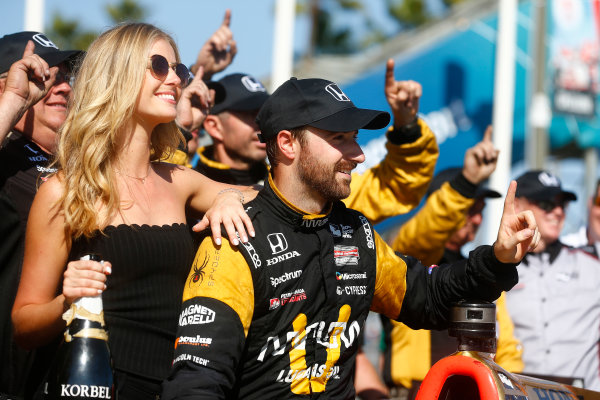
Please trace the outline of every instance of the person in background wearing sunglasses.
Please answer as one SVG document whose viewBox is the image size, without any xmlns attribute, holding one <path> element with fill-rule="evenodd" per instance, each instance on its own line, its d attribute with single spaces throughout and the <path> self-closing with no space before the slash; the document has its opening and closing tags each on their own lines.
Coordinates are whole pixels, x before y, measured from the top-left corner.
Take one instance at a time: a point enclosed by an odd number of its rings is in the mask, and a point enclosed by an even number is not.
<svg viewBox="0 0 600 400">
<path fill-rule="evenodd" d="M 571 248 L 560 242 L 559 237 L 565 221 L 565 210 L 569 202 L 577 199 L 573 192 L 562 190 L 560 179 L 548 171 L 534 170 L 525 173 L 518 178 L 515 205 L 515 211 L 531 210 L 535 216 L 541 239 L 536 249 L 526 255 L 519 270 L 519 283 L 506 294 L 506 305 L 515 327 L 515 335 L 523 344 L 524 373 L 583 378 L 585 388 L 598 391 L 600 387 L 599 359 L 600 355 L 600 260 L 581 250 Z"/>
<path fill-rule="evenodd" d="M 26 223 L 39 179 L 44 179 L 50 173 L 49 161 L 55 150 L 56 132 L 66 117 L 66 106 L 71 94 L 70 79 L 71 63 L 81 52 L 76 50 L 62 51 L 41 32 L 18 32 L 0 37 L 0 239 L 0 292 L 2 296 L 0 303 L 0 350 L 3 365 L 0 369 L 0 398 L 12 398 L 23 397 L 28 387 L 27 380 L 35 353 L 20 348 L 13 340 L 11 312 L 21 271 L 23 257 Z"/>
<path fill-rule="evenodd" d="M 483 219 L 483 212 L 487 198 L 501 198 L 501 193 L 486 188 L 483 184 L 495 170 L 499 153 L 492 143 L 492 127 L 488 126 L 482 140 L 465 152 L 463 166 L 447 168 L 437 173 L 427 191 L 427 201 L 417 214 L 401 226 L 391 245 L 394 251 L 413 256 L 426 265 L 434 264 L 439 265 L 465 259 L 462 250 L 465 245 L 474 240 Z M 433 364 L 456 351 L 456 339 L 450 337 L 447 331 L 414 330 L 402 323 L 382 318 L 385 341 L 383 371 L 384 378 L 391 390 L 391 400 L 415 399 L 419 385 Z M 506 310 L 504 295 L 496 302 L 498 330 L 496 362 L 509 372 L 520 372 L 523 368 L 520 345 L 514 336 L 512 323 Z"/>
<path fill-rule="evenodd" d="M 17 343 L 29 348 L 42 347 L 46 354 L 52 354 L 65 326 L 62 315 L 78 297 L 102 294 L 119 399 L 155 399 L 160 392 L 160 383 L 170 370 L 177 326 L 181 293 L 195 250 L 186 218 L 206 213 L 198 229 L 208 226 L 209 217 L 215 243 L 220 243 L 221 221 L 234 244 L 239 243 L 235 231 L 244 242 L 253 228 L 241 204 L 256 192 L 215 182 L 190 169 L 159 161 L 176 148 L 182 137 L 174 122 L 177 102 L 190 74 L 181 62 L 172 37 L 152 25 L 141 23 L 126 23 L 108 30 L 92 43 L 81 64 L 74 85 L 72 103 L 60 132 L 57 148 L 56 172 L 39 187 L 29 214 L 22 274 L 12 313 Z M 51 360 L 51 356 L 39 360 L 36 365 L 39 379 Z M 84 254 L 99 254 L 104 262 L 79 260 Z M 207 106 L 208 89 L 204 86 L 203 105 Z"/>
</svg>

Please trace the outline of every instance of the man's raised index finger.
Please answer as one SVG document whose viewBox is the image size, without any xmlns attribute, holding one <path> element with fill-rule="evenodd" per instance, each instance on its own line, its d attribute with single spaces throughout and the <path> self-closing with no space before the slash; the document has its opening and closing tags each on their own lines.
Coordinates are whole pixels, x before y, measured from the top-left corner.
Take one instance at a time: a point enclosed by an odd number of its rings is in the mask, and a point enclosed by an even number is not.
<svg viewBox="0 0 600 400">
<path fill-rule="evenodd" d="M 34 54 L 35 45 L 33 41 L 31 40 L 30 39 L 27 43 L 23 53 L 23 58 Z"/>
<path fill-rule="evenodd" d="M 492 141 L 492 136 L 493 130 L 492 125 L 488 125 L 484 133 L 483 141 Z"/>
<path fill-rule="evenodd" d="M 228 8 L 225 12 L 225 13 L 222 25 L 229 27 L 231 22 L 231 10 L 229 9 Z"/>
<path fill-rule="evenodd" d="M 395 84 L 394 67 L 394 63 L 393 59 L 389 59 L 386 64 L 385 84 L 387 88 Z"/>
<path fill-rule="evenodd" d="M 514 203 L 516 190 L 517 186 L 517 182 L 513 179 L 510 184 L 505 198 L 503 214 L 507 214 L 505 213 L 510 212 L 513 214 L 515 213 Z"/>
</svg>

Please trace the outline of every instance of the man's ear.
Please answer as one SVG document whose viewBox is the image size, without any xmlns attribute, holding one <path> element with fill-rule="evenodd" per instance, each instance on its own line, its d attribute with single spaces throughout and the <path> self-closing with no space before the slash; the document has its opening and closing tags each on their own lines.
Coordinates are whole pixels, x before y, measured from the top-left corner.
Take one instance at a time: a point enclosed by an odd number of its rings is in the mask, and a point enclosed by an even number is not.
<svg viewBox="0 0 600 400">
<path fill-rule="evenodd" d="M 2 78 L 1 80 L 0 78 L 0 93 L 1 95 L 4 91 L 5 90 L 6 78 Z"/>
<path fill-rule="evenodd" d="M 219 117 L 215 115 L 207 115 L 203 123 L 203 127 L 205 131 L 212 137 L 214 141 L 219 142 L 223 142 L 223 126 L 221 121 Z"/>
<path fill-rule="evenodd" d="M 299 144 L 297 142 L 290 131 L 286 130 L 281 130 L 277 135 L 276 142 L 277 140 L 277 145 L 281 154 L 282 159 L 281 161 L 285 162 L 284 160 L 292 161 L 297 158 Z"/>
</svg>

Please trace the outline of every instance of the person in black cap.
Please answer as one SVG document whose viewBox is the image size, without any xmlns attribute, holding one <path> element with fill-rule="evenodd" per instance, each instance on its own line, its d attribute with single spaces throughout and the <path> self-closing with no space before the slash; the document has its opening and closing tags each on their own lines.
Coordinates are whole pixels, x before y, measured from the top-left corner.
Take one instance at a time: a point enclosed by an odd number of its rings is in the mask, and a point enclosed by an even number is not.
<svg viewBox="0 0 600 400">
<path fill-rule="evenodd" d="M 215 180 L 231 184 L 250 185 L 258 183 L 262 183 L 267 173 L 265 145 L 258 140 L 258 128 L 255 119 L 259 109 L 269 96 L 268 92 L 260 81 L 248 74 L 234 73 L 225 76 L 216 82 L 224 88 L 225 94 L 222 101 L 217 101 L 203 123 L 204 130 L 212 139 L 212 145 L 199 148 L 197 152 L 198 157 L 194 162 L 194 169 Z"/>
<path fill-rule="evenodd" d="M 519 271 L 519 284 L 506 294 L 506 305 L 515 327 L 515 335 L 523 344 L 524 373 L 568 377 L 583 378 L 585 388 L 600 392 L 600 290 L 600 260 L 580 249 L 574 249 L 562 244 L 559 238 L 566 216 L 565 211 L 569 202 L 577 199 L 573 192 L 564 190 L 558 177 L 549 171 L 531 170 L 517 178 L 518 185 L 515 202 L 515 210 L 531 210 L 536 219 L 541 237 L 539 247 L 527 254 Z"/>
<path fill-rule="evenodd" d="M 416 190 L 415 182 L 425 183 L 437 157 L 434 136 L 423 121 L 415 124 L 422 87 L 417 82 L 407 81 L 397 82 L 393 77 L 393 64 L 389 64 L 386 85 L 386 96 L 395 116 L 395 129 L 390 129 L 388 146 L 389 154 L 380 164 L 360 175 L 353 174 L 353 189 L 357 194 L 345 200 L 351 206 L 379 221 L 386 217 L 407 211 L 415 205 L 415 199 L 405 195 L 411 189 Z M 204 121 L 204 129 L 212 138 L 214 144 L 198 149 L 194 168 L 212 179 L 228 183 L 249 185 L 257 183 L 262 184 L 268 173 L 265 145 L 258 140 L 259 130 L 255 120 L 259 110 L 268 97 L 268 93 L 260 81 L 250 75 L 235 73 L 226 76 L 214 83 L 221 84 L 226 92 L 222 101 L 218 101 Z M 372 390 L 387 391 L 382 382 L 376 388 L 372 379 L 363 379 L 368 376 L 360 371 L 370 371 L 372 367 L 362 352 L 357 359 L 357 377 L 364 378 L 356 381 L 358 389 Z M 408 180 L 405 171 L 409 169 L 408 161 L 411 156 L 420 170 L 419 174 L 412 174 Z M 421 152 L 424 157 L 417 157 Z"/>
<path fill-rule="evenodd" d="M 386 218 L 408 212 L 418 205 L 432 176 L 438 152 L 434 134 L 423 120 L 417 117 L 422 90 L 419 83 L 412 81 L 396 81 L 394 77 L 394 62 L 389 60 L 386 67 L 385 95 L 394 117 L 394 125 L 387 131 L 386 156 L 379 164 L 360 174 L 353 172 L 350 197 L 344 199 L 345 205 L 359 210 L 376 224 Z M 263 86 L 256 78 L 246 74 L 231 74 L 218 81 L 225 89 L 225 97 L 222 103 L 217 102 L 204 124 L 204 129 L 213 139 L 214 144 L 200 149 L 196 169 L 213 179 L 230 183 L 243 184 L 262 183 L 267 174 L 267 167 L 264 161 L 266 154 L 265 147 L 258 139 L 259 130 L 253 118 L 269 96 Z"/>
<path fill-rule="evenodd" d="M 47 62 L 38 55 L 33 53 L 35 46 L 33 41 L 29 41 L 24 51 L 22 59 L 17 61 L 12 64 L 9 71 L 0 74 L 0 82 L 2 85 L 0 88 L 0 146 L 12 128 L 21 118 L 26 111 L 34 104 L 45 96 L 54 83 L 54 78 L 58 69 L 56 66 L 50 69 Z"/>
<path fill-rule="evenodd" d="M 166 161 L 183 166 L 192 167 L 190 158 L 195 156 L 198 144 L 198 133 L 211 107 L 216 103 L 223 101 L 225 93 L 224 89 L 220 83 L 209 80 L 213 75 L 223 70 L 231 64 L 237 52 L 236 43 L 229 27 L 231 19 L 231 10 L 226 10 L 224 19 L 221 25 L 202 46 L 198 53 L 196 61 L 190 68 L 195 75 L 188 85 L 183 89 L 181 97 L 177 104 L 177 114 L 176 123 L 184 137 L 186 143 L 181 143 L 179 147 Z M 202 104 L 201 98 L 209 98 L 209 105 Z M 206 93 L 208 88 L 210 96 Z"/>
<path fill-rule="evenodd" d="M 466 259 L 461 252 L 463 246 L 474 239 L 482 220 L 482 215 L 486 198 L 500 198 L 501 194 L 482 185 L 495 170 L 499 152 L 494 146 L 492 140 L 492 130 L 491 125 L 486 131 L 482 140 L 465 152 L 463 166 L 448 168 L 437 173 L 427 191 L 427 201 L 418 213 L 401 226 L 392 242 L 391 246 L 395 251 L 415 257 L 425 264 L 442 264 Z M 391 389 L 391 399 L 414 398 L 418 389 L 418 382 L 422 381 L 431 366 L 440 359 L 456 351 L 456 341 L 443 331 L 413 330 L 403 324 L 382 318 L 385 342 L 383 374 L 385 381 Z M 509 372 L 520 372 L 523 367 L 520 344 L 514 337 L 512 324 L 506 310 L 503 296 L 497 301 L 497 313 L 499 334 L 495 361 Z"/>
<path fill-rule="evenodd" d="M 25 351 L 13 343 L 13 328 L 11 320 L 11 310 L 15 297 L 22 265 L 25 230 L 29 212 L 39 181 L 51 172 L 49 161 L 55 148 L 57 130 L 66 118 L 66 107 L 72 90 L 69 84 L 72 64 L 81 51 L 62 51 L 41 32 L 20 32 L 0 37 L 0 83 L 1 103 L 8 107 L 2 109 L 0 139 L 10 130 L 9 137 L 1 144 L 0 155 L 0 250 L 0 291 L 4 294 L 0 303 L 0 354 L 4 354 L 0 377 L 0 393 L 11 396 L 24 396 L 26 389 L 31 389 L 27 381 L 34 353 Z"/>
<path fill-rule="evenodd" d="M 356 138 L 359 129 L 381 129 L 389 123 L 389 113 L 356 107 L 337 84 L 323 79 L 292 79 L 281 85 L 264 104 L 257 117 L 271 166 L 266 186 L 248 206 L 247 211 L 254 224 L 256 236 L 235 250 L 225 241 L 218 247 L 210 238 L 202 241 L 185 285 L 172 373 L 163 384 L 162 399 L 238 398 L 243 399 L 290 399 L 305 396 L 341 399 L 354 399 L 354 362 L 361 332 L 369 310 L 406 322 L 414 327 L 441 328 L 447 324 L 448 308 L 453 301 L 465 297 L 492 300 L 516 283 L 516 264 L 538 238 L 531 212 L 515 214 L 512 205 L 516 185 L 511 183 L 497 240 L 493 246 L 481 246 L 470 253 L 469 260 L 428 269 L 413 258 L 395 254 L 382 240 L 364 215 L 346 207 L 340 200 L 350 195 L 351 170 L 365 159 Z"/>
</svg>

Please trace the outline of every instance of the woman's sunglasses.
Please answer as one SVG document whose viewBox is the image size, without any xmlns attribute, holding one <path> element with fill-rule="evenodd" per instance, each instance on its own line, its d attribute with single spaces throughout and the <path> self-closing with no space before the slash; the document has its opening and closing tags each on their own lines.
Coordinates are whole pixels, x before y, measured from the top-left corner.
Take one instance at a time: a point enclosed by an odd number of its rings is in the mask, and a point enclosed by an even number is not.
<svg viewBox="0 0 600 400">
<path fill-rule="evenodd" d="M 151 70 L 152 75 L 157 79 L 163 81 L 168 77 L 169 68 L 172 68 L 181 81 L 181 86 L 185 87 L 189 81 L 190 73 L 188 69 L 184 64 L 180 63 L 169 63 L 165 57 L 161 55 L 155 54 L 150 57 L 147 68 Z"/>
</svg>

